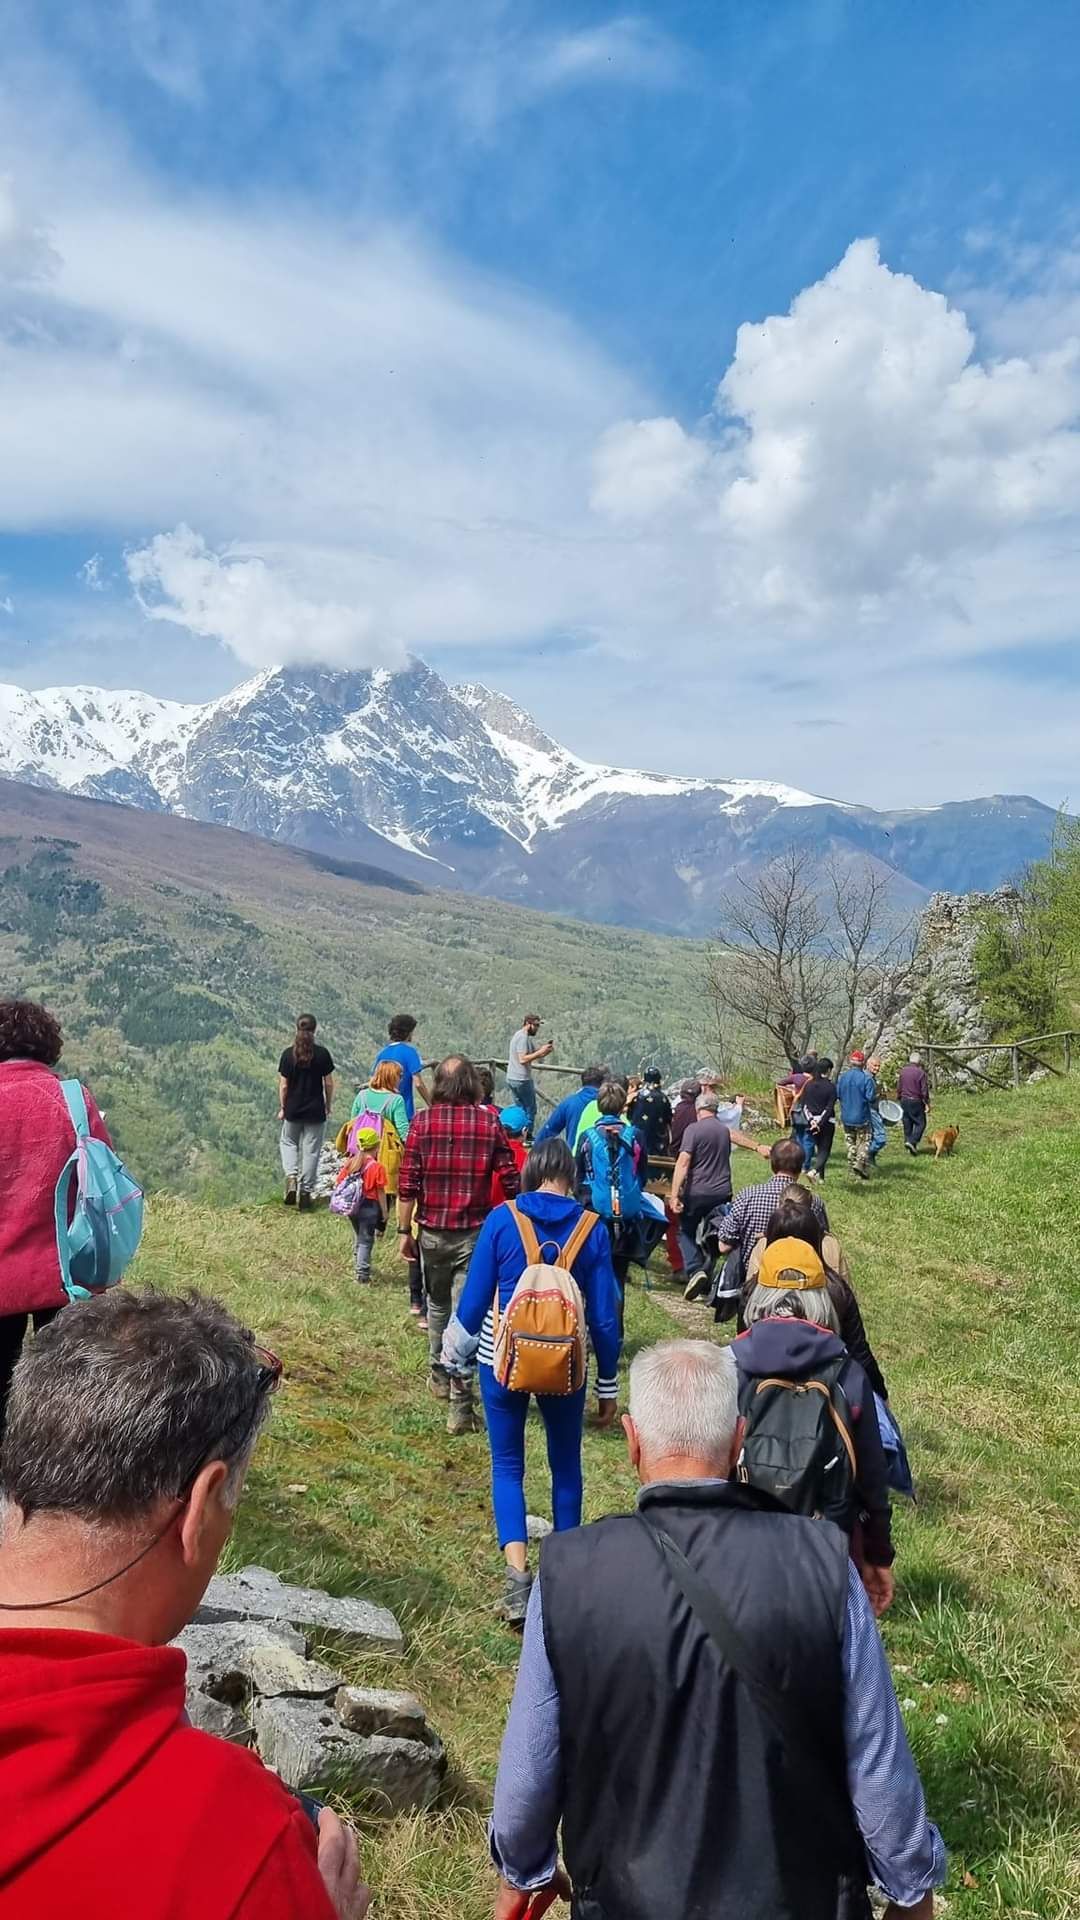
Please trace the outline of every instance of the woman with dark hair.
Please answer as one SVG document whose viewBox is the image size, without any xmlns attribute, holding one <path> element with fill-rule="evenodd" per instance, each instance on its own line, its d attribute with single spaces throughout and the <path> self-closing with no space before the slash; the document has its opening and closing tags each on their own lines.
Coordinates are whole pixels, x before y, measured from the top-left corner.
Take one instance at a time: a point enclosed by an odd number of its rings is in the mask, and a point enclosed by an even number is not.
<svg viewBox="0 0 1080 1920">
<path fill-rule="evenodd" d="M 59 1023 L 43 1006 L 27 1000 L 0 1000 L 0 1435 L 11 1377 L 32 1315 L 35 1329 L 52 1318 L 67 1299 L 62 1285 L 55 1224 L 55 1188 L 75 1144 L 74 1128 L 55 1068 L 64 1045 Z M 90 1093 L 83 1089 L 91 1135 L 111 1145 L 107 1130 Z"/>
<path fill-rule="evenodd" d="M 573 1195 L 576 1162 L 564 1139 L 552 1137 L 531 1150 L 522 1173 L 522 1190 L 516 1202 L 499 1206 L 489 1217 L 474 1248 L 461 1301 L 446 1333 L 442 1355 L 450 1368 L 470 1366 L 478 1351 L 481 1392 L 492 1457 L 492 1494 L 496 1525 L 507 1568 L 503 1614 L 510 1625 L 523 1626 L 530 1591 L 524 1487 L 526 1424 L 531 1394 L 501 1385 L 494 1374 L 493 1307 L 497 1297 L 500 1312 L 507 1308 L 517 1282 L 529 1262 L 514 1208 L 533 1225 L 544 1264 L 552 1264 L 586 1215 Z M 606 1226 L 597 1218 L 571 1268 L 583 1296 L 588 1330 L 596 1356 L 599 1417 L 605 1427 L 614 1422 L 620 1347 L 619 1298 Z M 584 1383 L 576 1394 L 535 1396 L 545 1429 L 552 1484 L 552 1513 L 556 1531 L 576 1527 L 581 1523 L 583 1489 L 581 1451 L 586 1392 Z"/>
<path fill-rule="evenodd" d="M 837 1098 L 837 1087 L 832 1077 L 833 1063 L 830 1058 L 815 1059 L 811 1076 L 799 1091 L 792 1115 L 797 1135 L 802 1131 L 805 1155 L 812 1142 L 812 1166 L 807 1159 L 807 1174 L 813 1180 L 823 1182 L 835 1135 L 835 1106 Z M 805 1115 L 805 1120 L 794 1121 L 796 1112 Z"/>
<path fill-rule="evenodd" d="M 884 1377 L 869 1343 L 856 1295 L 851 1285 L 846 1261 L 839 1243 L 833 1235 L 825 1231 L 812 1209 L 813 1195 L 795 1185 L 781 1198 L 768 1223 L 765 1232 L 750 1252 L 740 1307 L 740 1330 L 748 1323 L 749 1309 L 765 1249 L 780 1240 L 796 1240 L 812 1248 L 825 1268 L 829 1296 L 835 1311 L 839 1334 L 850 1354 L 862 1368 L 874 1392 L 887 1401 L 888 1395 Z"/>
<path fill-rule="evenodd" d="M 418 1023 L 416 1017 L 410 1014 L 395 1014 L 388 1025 L 389 1044 L 382 1049 L 376 1057 L 375 1066 L 387 1061 L 399 1063 L 402 1070 L 400 1091 L 409 1121 L 415 1116 L 415 1091 L 419 1093 L 426 1104 L 431 1105 L 431 1096 L 422 1075 L 423 1060 L 412 1039 Z"/>
<path fill-rule="evenodd" d="M 328 1050 L 315 1041 L 317 1022 L 313 1014 L 302 1014 L 297 1021 L 293 1044 L 282 1053 L 279 1063 L 279 1118 L 281 1122 L 280 1153 L 285 1180 L 284 1203 L 305 1210 L 311 1207 L 325 1131 L 331 1113 L 334 1088 L 334 1062 Z"/>
</svg>

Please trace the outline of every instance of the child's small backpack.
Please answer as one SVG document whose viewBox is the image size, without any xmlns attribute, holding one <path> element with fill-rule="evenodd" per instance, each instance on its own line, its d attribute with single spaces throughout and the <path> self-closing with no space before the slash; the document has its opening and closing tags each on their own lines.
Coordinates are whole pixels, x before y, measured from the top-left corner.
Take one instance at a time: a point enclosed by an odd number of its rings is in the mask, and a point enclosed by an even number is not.
<svg viewBox="0 0 1080 1920">
<path fill-rule="evenodd" d="M 509 1206 L 525 1250 L 526 1264 L 504 1313 L 500 1316 L 497 1287 L 493 1307 L 493 1365 L 497 1382 L 507 1389 L 564 1397 L 582 1389 L 586 1375 L 586 1339 L 584 1299 L 570 1269 L 597 1222 L 596 1214 L 585 1211 L 564 1246 L 545 1240 L 543 1248 L 556 1246 L 556 1260 L 546 1263 L 533 1222 L 510 1201 Z"/>
<path fill-rule="evenodd" d="M 358 1137 L 362 1130 L 370 1130 L 379 1136 L 381 1142 L 386 1122 L 384 1113 L 367 1107 L 350 1121 L 347 1148 L 348 1153 L 351 1157 L 357 1150 Z"/>
<path fill-rule="evenodd" d="M 61 1280 L 70 1301 L 85 1300 L 117 1284 L 136 1253 L 142 1234 L 144 1195 L 111 1147 L 91 1135 L 83 1088 L 78 1080 L 65 1080 L 60 1085 L 75 1134 L 75 1147 L 60 1174 L 55 1189 L 55 1225 Z M 71 1213 L 70 1195 L 73 1179 L 76 1183 L 75 1207 Z"/>
<path fill-rule="evenodd" d="M 856 1468 L 850 1406 L 839 1379 L 849 1360 L 846 1353 L 819 1366 L 813 1375 L 762 1378 L 740 1374 L 739 1409 L 745 1424 L 735 1479 L 770 1494 L 791 1512 L 832 1520 L 850 1535 L 857 1517 Z"/>
<path fill-rule="evenodd" d="M 587 1172 L 591 1206 L 603 1219 L 615 1221 L 636 1219 L 642 1211 L 642 1196 L 635 1165 L 637 1138 L 632 1127 L 624 1122 L 601 1122 L 589 1130 L 585 1140 Z"/>
<path fill-rule="evenodd" d="M 357 1216 L 363 1201 L 363 1172 L 356 1172 L 345 1176 L 339 1181 L 330 1198 L 329 1210 L 334 1213 L 351 1219 Z"/>
</svg>

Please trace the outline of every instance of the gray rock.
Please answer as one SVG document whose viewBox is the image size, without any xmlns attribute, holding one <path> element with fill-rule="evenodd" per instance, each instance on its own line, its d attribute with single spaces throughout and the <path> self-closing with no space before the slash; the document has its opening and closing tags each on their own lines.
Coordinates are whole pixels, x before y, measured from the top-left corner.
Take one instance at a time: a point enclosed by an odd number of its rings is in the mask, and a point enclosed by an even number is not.
<svg viewBox="0 0 1080 1920">
<path fill-rule="evenodd" d="M 403 1635 L 391 1612 L 360 1598 L 335 1598 L 319 1590 L 286 1585 L 269 1569 L 250 1566 L 237 1574 L 214 1577 L 195 1618 L 199 1624 L 254 1620 L 289 1623 L 299 1629 L 331 1632 L 352 1650 L 397 1656 L 403 1652 Z"/>
<path fill-rule="evenodd" d="M 437 1739 L 430 1744 L 378 1735 L 364 1737 L 345 1729 L 330 1708 L 298 1699 L 256 1700 L 255 1719 L 257 1742 L 262 1757 L 292 1789 L 300 1791 L 336 1791 L 348 1795 L 373 1795 L 383 1810 L 393 1812 L 421 1810 L 435 1804 L 446 1770 L 446 1754 Z"/>
<path fill-rule="evenodd" d="M 553 1531 L 552 1523 L 544 1517 L 528 1514 L 527 1519 L 527 1539 L 531 1542 L 536 1542 L 542 1540 Z"/>
<path fill-rule="evenodd" d="M 189 1690 L 186 1701 L 190 1721 L 197 1729 L 243 1747 L 250 1746 L 254 1738 L 254 1729 L 244 1712 L 238 1707 L 212 1697 L 198 1690 Z"/>
<path fill-rule="evenodd" d="M 418 1699 L 413 1694 L 382 1689 L 343 1686 L 336 1695 L 334 1705 L 338 1718 L 346 1729 L 362 1735 L 384 1734 L 400 1739 L 424 1741 L 428 1738 L 426 1715 Z"/>
<path fill-rule="evenodd" d="M 285 1696 L 300 1696 L 329 1700 L 342 1685 L 344 1676 L 320 1662 L 305 1658 L 291 1649 L 264 1643 L 252 1649 L 250 1668 L 251 1680 L 256 1693 L 266 1697 Z"/>
<path fill-rule="evenodd" d="M 284 1622 L 274 1623 L 235 1620 L 213 1625 L 196 1622 L 185 1629 L 174 1643 L 186 1653 L 188 1665 L 188 1689 L 235 1706 L 247 1700 L 253 1683 L 252 1662 L 259 1655 L 269 1662 L 285 1660 L 302 1661 L 308 1649 L 305 1637 Z"/>
</svg>

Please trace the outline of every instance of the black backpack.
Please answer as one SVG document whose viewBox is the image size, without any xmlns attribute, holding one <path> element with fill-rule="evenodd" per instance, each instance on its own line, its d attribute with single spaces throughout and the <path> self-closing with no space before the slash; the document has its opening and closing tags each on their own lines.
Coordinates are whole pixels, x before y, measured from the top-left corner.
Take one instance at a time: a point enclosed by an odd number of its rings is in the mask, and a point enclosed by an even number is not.
<svg viewBox="0 0 1080 1920">
<path fill-rule="evenodd" d="M 850 1406 L 839 1379 L 849 1359 L 843 1354 L 808 1375 L 793 1377 L 740 1375 L 739 1406 L 745 1425 L 735 1478 L 771 1496 L 791 1512 L 831 1520 L 850 1535 L 857 1517 L 856 1466 Z"/>
</svg>

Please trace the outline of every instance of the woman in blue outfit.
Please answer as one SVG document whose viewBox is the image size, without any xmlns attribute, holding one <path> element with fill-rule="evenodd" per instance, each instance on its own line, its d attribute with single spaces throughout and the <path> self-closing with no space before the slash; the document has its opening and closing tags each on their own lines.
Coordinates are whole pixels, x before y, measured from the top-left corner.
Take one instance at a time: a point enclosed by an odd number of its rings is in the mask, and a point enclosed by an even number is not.
<svg viewBox="0 0 1080 1920">
<path fill-rule="evenodd" d="M 487 1219 L 475 1247 L 457 1312 L 446 1331 L 444 1364 L 460 1371 L 478 1354 L 481 1392 L 492 1458 L 492 1493 L 497 1532 L 508 1565 L 503 1615 L 514 1626 L 524 1622 L 532 1581 L 527 1562 L 527 1528 L 524 1490 L 526 1422 L 531 1395 L 500 1386 L 493 1371 L 492 1307 L 497 1287 L 500 1310 L 504 1310 L 527 1263 L 521 1236 L 508 1206 L 500 1204 Z M 610 1234 L 599 1219 L 574 1262 L 573 1274 L 584 1299 L 587 1325 L 598 1369 L 597 1392 L 601 1425 L 613 1424 L 616 1409 L 618 1364 L 621 1344 L 618 1288 L 611 1261 Z M 563 1138 L 551 1138 L 532 1149 L 523 1169 L 517 1208 L 533 1222 L 547 1263 L 555 1257 L 550 1241 L 564 1247 L 584 1211 L 572 1194 L 575 1174 L 574 1157 Z M 571 1529 L 581 1524 L 583 1487 L 581 1454 L 586 1392 L 586 1387 L 568 1396 L 537 1395 L 535 1400 L 545 1427 L 552 1482 L 552 1510 L 555 1530 Z"/>
</svg>

